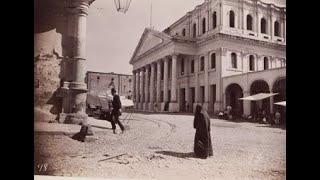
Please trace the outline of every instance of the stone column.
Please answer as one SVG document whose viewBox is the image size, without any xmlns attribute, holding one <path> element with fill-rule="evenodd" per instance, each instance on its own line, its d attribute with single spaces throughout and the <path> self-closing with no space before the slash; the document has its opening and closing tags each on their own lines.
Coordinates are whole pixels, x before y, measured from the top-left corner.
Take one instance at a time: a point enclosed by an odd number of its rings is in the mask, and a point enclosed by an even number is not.
<svg viewBox="0 0 320 180">
<path fill-rule="evenodd" d="M 149 110 L 151 111 L 155 110 L 153 109 L 154 105 L 154 94 L 155 78 L 155 68 L 156 64 L 154 63 L 152 63 L 151 66 L 150 84 L 150 99 Z"/>
<path fill-rule="evenodd" d="M 85 71 L 84 66 L 86 58 L 86 34 L 87 18 L 90 0 L 73 0 L 67 8 L 68 16 L 68 25 L 67 29 L 68 43 L 68 48 L 67 57 L 69 64 L 68 68 L 71 72 L 70 82 L 65 82 L 64 87 L 65 94 L 64 99 L 68 100 L 63 103 L 69 110 L 60 114 L 59 120 L 60 122 L 76 124 L 86 124 L 87 114 L 85 113 L 86 107 L 87 86 L 85 82 Z"/>
<path fill-rule="evenodd" d="M 243 112 L 245 116 L 249 116 L 251 113 L 251 101 L 243 101 Z M 244 91 L 243 96 L 244 97 L 250 96 L 250 91 Z"/>
<path fill-rule="evenodd" d="M 206 54 L 204 57 L 204 84 L 205 92 L 204 96 L 205 101 L 203 105 L 203 106 L 208 112 L 209 100 L 209 76 L 208 71 L 209 65 L 208 56 L 210 55 Z"/>
<path fill-rule="evenodd" d="M 190 77 L 191 76 L 187 76 L 187 84 L 185 92 L 186 92 L 186 100 L 185 98 L 187 105 L 188 103 L 188 108 L 186 107 L 187 112 L 190 112 L 191 107 L 192 107 L 190 96 Z M 188 75 L 190 74 L 190 59 L 188 58 L 187 57 L 186 62 L 187 66 L 185 74 L 186 73 Z"/>
<path fill-rule="evenodd" d="M 161 99 L 160 101 L 161 87 L 161 61 L 159 61 L 161 60 L 157 61 L 157 74 L 156 89 L 156 100 L 158 104 L 157 107 L 161 107 L 160 106 L 160 103 Z M 161 108 L 157 108 L 159 109 Z"/>
<path fill-rule="evenodd" d="M 132 91 L 132 97 L 134 104 L 136 101 L 136 93 L 135 95 L 136 91 L 136 74 L 135 76 L 136 72 L 134 71 L 132 71 L 132 75 L 133 73 L 132 78 L 132 88 L 133 86 Z"/>
<path fill-rule="evenodd" d="M 143 110 L 144 96 L 144 69 L 141 70 L 140 79 L 140 105 L 139 109 Z"/>
<path fill-rule="evenodd" d="M 177 99 L 177 60 L 178 56 L 177 54 L 173 54 L 172 57 L 172 63 L 171 84 L 171 101 L 169 107 L 169 111 L 172 112 L 179 112 L 179 105 Z"/>
<path fill-rule="evenodd" d="M 148 105 L 149 99 L 149 82 L 150 72 L 149 65 L 146 66 L 145 79 L 145 84 L 144 86 L 145 90 L 144 88 L 145 99 L 144 106 L 144 110 L 148 110 L 149 104 Z"/>
<path fill-rule="evenodd" d="M 135 70 L 137 71 L 135 77 L 136 75 L 136 99 L 135 108 L 138 109 L 139 109 L 140 105 L 139 106 L 140 102 L 140 70 Z"/>
<path fill-rule="evenodd" d="M 169 60 L 166 56 L 164 59 L 164 75 L 163 88 L 164 102 L 162 104 L 162 108 L 160 109 L 164 110 L 164 106 L 167 101 L 168 103 L 168 62 Z"/>
<path fill-rule="evenodd" d="M 199 74 L 198 76 L 199 68 L 199 56 L 195 56 L 197 57 L 194 60 L 194 64 L 195 62 L 194 66 L 195 82 L 195 103 L 193 105 L 193 113 L 194 111 L 196 106 L 199 102 L 199 87 L 200 89 L 199 84 L 199 79 L 198 81 L 199 76 L 198 78 Z"/>
</svg>

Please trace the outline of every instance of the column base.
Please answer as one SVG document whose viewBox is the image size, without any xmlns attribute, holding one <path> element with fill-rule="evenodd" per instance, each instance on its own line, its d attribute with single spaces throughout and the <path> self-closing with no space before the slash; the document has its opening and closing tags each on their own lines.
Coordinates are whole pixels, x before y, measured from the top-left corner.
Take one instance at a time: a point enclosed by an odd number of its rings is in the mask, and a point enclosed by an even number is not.
<svg viewBox="0 0 320 180">
<path fill-rule="evenodd" d="M 218 101 L 217 100 L 214 104 L 214 110 L 215 112 L 213 113 L 217 113 L 223 111 L 222 104 L 222 102 Z"/>
<path fill-rule="evenodd" d="M 140 102 L 138 105 L 138 108 L 140 111 L 143 110 L 143 103 Z"/>
<path fill-rule="evenodd" d="M 150 111 L 154 111 L 154 103 L 150 102 L 148 105 L 148 110 Z"/>
<path fill-rule="evenodd" d="M 87 121 L 88 115 L 84 113 L 67 113 L 69 114 L 64 113 L 60 113 L 59 116 L 59 123 L 72 124 L 77 124 L 82 125 L 87 124 Z"/>
<path fill-rule="evenodd" d="M 175 103 L 171 102 L 170 104 L 169 102 L 169 112 L 179 112 L 179 103 Z"/>
<path fill-rule="evenodd" d="M 142 110 L 147 111 L 148 109 L 148 103 L 146 102 L 145 101 L 142 105 Z"/>
<path fill-rule="evenodd" d="M 168 103 L 162 102 L 161 103 L 161 107 L 160 111 L 168 112 L 169 110 L 168 104 L 167 106 L 166 104 Z"/>
<path fill-rule="evenodd" d="M 214 104 L 210 102 L 208 104 L 207 110 L 209 114 L 215 114 Z"/>
</svg>

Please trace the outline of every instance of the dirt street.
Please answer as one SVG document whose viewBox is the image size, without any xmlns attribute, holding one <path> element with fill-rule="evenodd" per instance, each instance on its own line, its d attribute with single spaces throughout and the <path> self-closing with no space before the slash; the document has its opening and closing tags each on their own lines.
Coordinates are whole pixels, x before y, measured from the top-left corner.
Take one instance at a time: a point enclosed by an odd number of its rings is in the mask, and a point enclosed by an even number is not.
<svg viewBox="0 0 320 180">
<path fill-rule="evenodd" d="M 132 119 L 122 121 L 127 130 L 122 135 L 117 125 L 119 134 L 113 134 L 111 129 L 106 128 L 98 132 L 86 142 L 76 141 L 67 136 L 55 135 L 35 134 L 35 165 L 39 167 L 46 165 L 46 171 L 34 173 L 64 176 L 73 176 L 119 178 L 192 179 L 285 179 L 286 167 L 286 130 L 271 127 L 262 124 L 242 122 L 238 123 L 215 119 L 211 119 L 211 132 L 214 156 L 207 159 L 198 159 L 193 156 L 193 143 L 195 130 L 193 128 L 193 115 L 146 114 L 133 114 Z M 105 121 L 106 125 L 110 123 Z M 125 112 L 122 117 L 126 116 Z"/>
</svg>

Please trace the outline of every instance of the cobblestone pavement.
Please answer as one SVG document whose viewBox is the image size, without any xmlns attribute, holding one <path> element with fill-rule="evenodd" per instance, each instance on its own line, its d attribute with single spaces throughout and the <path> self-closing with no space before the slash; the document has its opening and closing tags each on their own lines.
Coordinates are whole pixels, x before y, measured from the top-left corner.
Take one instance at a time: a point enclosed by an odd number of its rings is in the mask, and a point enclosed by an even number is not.
<svg viewBox="0 0 320 180">
<path fill-rule="evenodd" d="M 193 156 L 193 143 L 195 130 L 193 128 L 193 116 L 189 115 L 147 114 L 133 114 L 132 119 L 122 120 L 126 129 L 124 134 L 113 134 L 111 129 L 105 128 L 95 132 L 94 138 L 87 142 L 76 141 L 67 136 L 61 135 L 35 134 L 35 174 L 43 174 L 63 176 L 82 176 L 86 177 L 129 178 L 184 179 L 285 179 L 286 167 L 286 130 L 271 127 L 261 124 L 243 122 L 238 123 L 215 119 L 211 119 L 211 131 L 214 156 L 207 159 L 198 159 Z M 45 171 L 39 169 L 43 164 L 47 165 Z M 110 124 L 107 120 L 100 123 Z M 122 117 L 126 116 L 125 112 Z"/>
</svg>

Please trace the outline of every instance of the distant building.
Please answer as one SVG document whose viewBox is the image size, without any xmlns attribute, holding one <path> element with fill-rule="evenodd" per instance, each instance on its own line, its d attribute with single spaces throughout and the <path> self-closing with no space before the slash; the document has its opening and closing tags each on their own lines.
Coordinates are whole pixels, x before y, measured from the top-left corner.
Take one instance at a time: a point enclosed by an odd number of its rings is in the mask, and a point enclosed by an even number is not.
<svg viewBox="0 0 320 180">
<path fill-rule="evenodd" d="M 239 115 L 248 115 L 252 113 L 257 105 L 248 101 L 241 101 L 239 98 L 261 93 L 278 93 L 278 95 L 263 101 L 263 108 L 270 112 L 274 112 L 277 107 L 273 103 L 285 100 L 286 62 L 286 8 L 263 2 L 259 0 L 207 0 L 199 5 L 161 32 L 146 28 L 130 61 L 133 66 L 134 86 L 133 96 L 135 108 L 141 110 L 153 110 L 156 106 L 159 111 L 167 110 L 171 112 L 187 111 L 192 112 L 197 104 L 202 104 L 211 113 L 224 110 L 228 106 L 232 106 L 233 111 Z"/>
<path fill-rule="evenodd" d="M 127 98 L 131 99 L 132 97 L 132 84 L 133 86 L 132 79 L 132 75 L 118 74 L 111 72 L 112 73 L 96 72 L 88 71 L 86 74 L 86 81 L 88 88 L 88 92 L 93 94 L 102 95 L 106 95 L 111 88 L 115 88 L 117 92 L 120 96 L 124 96 Z"/>
</svg>

